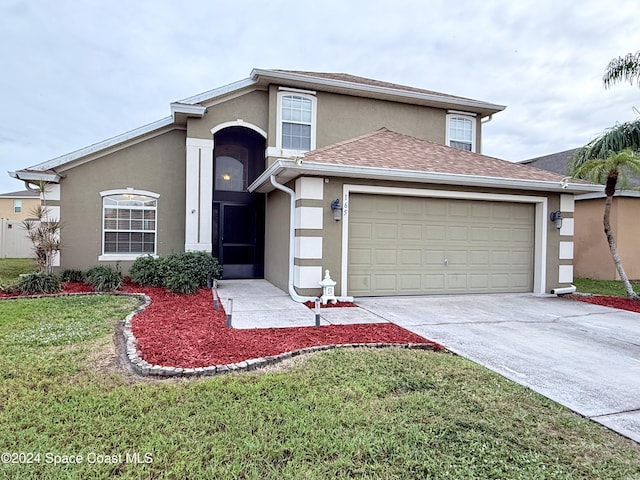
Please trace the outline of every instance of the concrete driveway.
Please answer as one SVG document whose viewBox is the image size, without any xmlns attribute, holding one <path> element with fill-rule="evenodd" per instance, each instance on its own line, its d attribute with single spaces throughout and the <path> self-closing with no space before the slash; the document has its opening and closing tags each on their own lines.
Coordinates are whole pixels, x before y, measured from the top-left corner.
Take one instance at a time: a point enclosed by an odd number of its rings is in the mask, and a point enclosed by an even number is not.
<svg viewBox="0 0 640 480">
<path fill-rule="evenodd" d="M 465 296 L 392 297 L 357 298 L 357 304 L 369 312 L 443 345 L 452 351 L 487 367 L 555 401 L 640 443 L 640 314 L 548 296 L 520 295 L 471 295 Z"/>
</svg>

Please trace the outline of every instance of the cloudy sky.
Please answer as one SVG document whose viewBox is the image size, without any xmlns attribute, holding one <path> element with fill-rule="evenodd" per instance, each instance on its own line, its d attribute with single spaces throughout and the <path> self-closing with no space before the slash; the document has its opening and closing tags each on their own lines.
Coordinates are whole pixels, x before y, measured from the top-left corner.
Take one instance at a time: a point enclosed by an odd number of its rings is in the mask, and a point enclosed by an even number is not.
<svg viewBox="0 0 640 480">
<path fill-rule="evenodd" d="M 348 73 L 462 96 L 508 106 L 484 127 L 483 154 L 516 161 L 581 146 L 610 126 L 638 117 L 633 107 L 640 108 L 640 88 L 623 83 L 605 91 L 601 75 L 612 58 L 640 50 L 640 7 L 635 0 L 585 0 L 581 2 L 558 0 L 457 0 L 331 0 L 294 2 L 275 0 L 187 0 L 180 2 L 169 0 L 2 0 L 0 7 L 0 105 L 0 193 L 23 189 L 23 184 L 7 176 L 6 171 L 28 167 L 168 116 L 171 102 L 248 77 L 252 67 Z"/>
</svg>

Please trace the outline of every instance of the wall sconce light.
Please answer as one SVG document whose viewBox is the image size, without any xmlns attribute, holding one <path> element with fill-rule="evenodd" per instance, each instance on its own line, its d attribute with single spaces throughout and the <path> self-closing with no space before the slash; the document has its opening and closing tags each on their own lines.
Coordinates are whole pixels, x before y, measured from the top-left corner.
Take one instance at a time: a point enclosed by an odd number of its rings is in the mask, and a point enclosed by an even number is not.
<svg viewBox="0 0 640 480">
<path fill-rule="evenodd" d="M 333 215 L 333 219 L 336 221 L 340 221 L 342 217 L 342 207 L 340 203 L 339 199 L 336 199 L 331 202 L 331 208 Z"/>
<path fill-rule="evenodd" d="M 555 226 L 558 230 L 562 228 L 563 220 L 563 218 L 560 211 L 552 211 L 550 215 L 550 219 L 553 223 L 554 221 Z"/>
</svg>

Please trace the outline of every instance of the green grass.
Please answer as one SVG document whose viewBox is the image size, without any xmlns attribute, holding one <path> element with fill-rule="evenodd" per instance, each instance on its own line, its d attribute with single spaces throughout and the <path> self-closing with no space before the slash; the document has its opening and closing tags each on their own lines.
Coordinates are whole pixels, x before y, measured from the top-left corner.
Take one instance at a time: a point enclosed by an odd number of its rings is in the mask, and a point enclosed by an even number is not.
<svg viewBox="0 0 640 480">
<path fill-rule="evenodd" d="M 535 393 L 465 359 L 449 354 L 399 349 L 340 349 L 312 355 L 283 369 L 192 380 L 140 381 L 115 369 L 112 336 L 115 321 L 135 305 L 131 298 L 103 296 L 0 301 L 0 452 L 28 452 L 40 455 L 38 464 L 0 464 L 0 478 L 92 478 L 171 479 L 194 478 L 237 479 L 298 479 L 529 478 L 552 479 L 588 478 L 609 479 L 640 478 L 640 447 L 633 443 Z M 56 456 L 82 455 L 80 465 L 51 465 Z M 134 452 L 141 463 L 132 462 Z"/>
<path fill-rule="evenodd" d="M 34 260 L 30 258 L 11 259 L 7 258 L 5 259 L 0 259 L 0 287 L 5 286 L 12 285 L 18 282 L 19 278 L 19 274 L 28 273 L 38 270 Z"/>
<path fill-rule="evenodd" d="M 626 291 L 622 282 L 620 281 L 597 280 L 586 278 L 574 278 L 573 284 L 577 287 L 577 292 L 582 293 L 587 293 L 610 296 L 622 297 L 626 297 Z M 640 291 L 640 282 L 632 282 L 633 287 L 636 292 Z"/>
</svg>

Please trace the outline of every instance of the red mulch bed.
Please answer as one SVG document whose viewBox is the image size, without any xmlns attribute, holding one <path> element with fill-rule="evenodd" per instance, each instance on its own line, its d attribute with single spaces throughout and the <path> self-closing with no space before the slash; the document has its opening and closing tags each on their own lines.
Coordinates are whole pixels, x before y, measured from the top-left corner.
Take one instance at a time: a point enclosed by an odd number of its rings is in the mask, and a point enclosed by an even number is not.
<svg viewBox="0 0 640 480">
<path fill-rule="evenodd" d="M 275 328 L 243 330 L 226 328 L 226 315 L 223 310 L 214 311 L 211 290 L 202 289 L 193 295 L 177 295 L 160 288 L 147 288 L 126 286 L 124 290 L 147 293 L 152 299 L 152 304 L 132 319 L 132 330 L 139 343 L 138 347 L 140 356 L 151 364 L 189 368 L 241 362 L 248 359 L 278 355 L 287 352 L 320 345 L 352 343 L 407 343 L 430 344 L 436 349 L 443 349 L 439 345 L 393 324 L 377 324 L 335 325 L 314 327 Z"/>
<path fill-rule="evenodd" d="M 626 298 L 620 297 L 605 296 L 595 295 L 591 296 L 579 295 L 568 295 L 564 297 L 574 300 L 604 306 L 640 313 L 640 302 Z"/>
<path fill-rule="evenodd" d="M 139 356 L 150 363 L 156 365 L 192 368 L 241 362 L 248 359 L 272 356 L 313 346 L 352 343 L 368 343 L 428 344 L 440 351 L 443 347 L 396 325 L 388 323 L 374 324 L 336 325 L 313 327 L 276 328 L 243 330 L 226 328 L 226 315 L 224 310 L 214 311 L 212 292 L 208 289 L 201 289 L 194 295 L 174 294 L 162 288 L 142 287 L 125 281 L 121 291 L 131 293 L 144 293 L 152 299 L 151 304 L 132 319 L 132 330 L 138 341 Z M 92 292 L 91 287 L 82 283 L 67 282 L 63 293 L 75 293 Z"/>
</svg>

